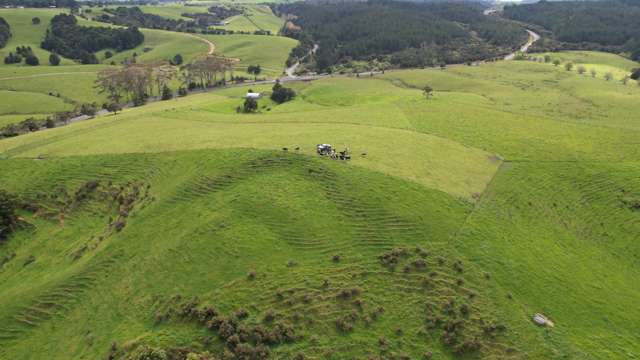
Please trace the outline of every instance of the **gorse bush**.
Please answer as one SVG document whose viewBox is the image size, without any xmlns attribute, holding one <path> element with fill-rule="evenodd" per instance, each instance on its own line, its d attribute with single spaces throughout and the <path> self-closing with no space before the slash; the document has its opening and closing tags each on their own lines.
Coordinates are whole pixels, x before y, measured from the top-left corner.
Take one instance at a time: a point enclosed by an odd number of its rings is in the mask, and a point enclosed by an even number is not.
<svg viewBox="0 0 640 360">
<path fill-rule="evenodd" d="M 0 189 L 0 242 L 4 241 L 9 235 L 12 231 L 14 231 L 17 225 L 18 217 L 16 213 L 18 205 L 16 198 L 11 194 L 5 191 Z"/>
</svg>

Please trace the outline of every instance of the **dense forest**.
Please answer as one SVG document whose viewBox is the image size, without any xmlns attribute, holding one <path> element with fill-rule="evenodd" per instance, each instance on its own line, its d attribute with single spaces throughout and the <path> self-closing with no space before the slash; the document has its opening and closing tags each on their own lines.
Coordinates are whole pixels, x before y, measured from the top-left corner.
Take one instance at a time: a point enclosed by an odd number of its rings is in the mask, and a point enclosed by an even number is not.
<svg viewBox="0 0 640 360">
<path fill-rule="evenodd" d="M 67 8 L 75 8 L 79 6 L 75 0 L 0 0 L 0 7 L 9 6 L 15 7 L 18 6 L 22 6 L 32 8 L 46 8 L 54 6 L 60 8 L 66 7 Z"/>
<path fill-rule="evenodd" d="M 526 33 L 520 26 L 497 17 L 483 15 L 483 5 L 468 3 L 417 3 L 381 1 L 363 2 L 321 3 L 299 3 L 275 5 L 274 10 L 280 15 L 287 16 L 290 20 L 283 30 L 283 34 L 301 40 L 301 45 L 291 53 L 293 57 L 299 57 L 316 42 L 320 46 L 315 56 L 317 70 L 327 71 L 334 65 L 352 60 L 364 60 L 383 57 L 394 65 L 404 67 L 427 66 L 445 63 L 458 63 L 494 57 L 510 51 L 526 40 Z"/>
<path fill-rule="evenodd" d="M 11 36 L 10 26 L 9 25 L 4 18 L 0 17 L 0 48 L 2 48 L 6 45 L 8 41 Z"/>
<path fill-rule="evenodd" d="M 53 17 L 51 21 L 51 28 L 47 32 L 45 39 L 41 45 L 43 49 L 51 51 L 66 57 L 78 60 L 84 64 L 91 64 L 99 62 L 94 53 L 104 49 L 113 49 L 120 51 L 131 49 L 141 44 L 144 40 L 144 35 L 135 27 L 124 29 L 118 29 L 103 27 L 94 27 L 78 26 L 76 18 L 72 15 L 60 14 Z"/>
<path fill-rule="evenodd" d="M 613 1 L 571 1 L 551 2 L 543 1 L 533 4 L 507 6 L 504 10 L 504 16 L 516 20 L 541 26 L 552 32 L 555 41 L 548 41 L 537 43 L 537 50 L 580 49 L 588 49 L 621 52 L 627 52 L 636 60 L 640 60 L 640 0 L 615 0 Z"/>
</svg>

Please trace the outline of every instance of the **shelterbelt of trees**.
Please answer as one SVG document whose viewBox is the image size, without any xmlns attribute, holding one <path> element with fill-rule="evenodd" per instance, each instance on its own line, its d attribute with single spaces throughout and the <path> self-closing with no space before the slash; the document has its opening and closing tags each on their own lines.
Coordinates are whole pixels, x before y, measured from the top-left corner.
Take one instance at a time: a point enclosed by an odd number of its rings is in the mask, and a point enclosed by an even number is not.
<svg viewBox="0 0 640 360">
<path fill-rule="evenodd" d="M 315 56 L 317 70 L 324 71 L 338 63 L 354 60 L 366 60 L 375 57 L 387 56 L 392 65 L 403 67 L 427 66 L 445 63 L 456 63 L 488 58 L 505 53 L 521 44 L 526 38 L 526 33 L 521 26 L 510 21 L 494 17 L 484 16 L 482 5 L 467 3 L 435 3 L 423 4 L 375 0 L 366 2 L 324 3 L 303 3 L 274 5 L 275 12 L 291 20 L 283 30 L 286 35 L 301 40 L 301 47 L 294 50 L 292 55 L 297 58 L 316 43 L 320 46 Z"/>
<path fill-rule="evenodd" d="M 10 26 L 9 25 L 4 18 L 0 17 L 0 48 L 3 48 L 6 44 L 11 36 Z"/>
<path fill-rule="evenodd" d="M 514 5 L 505 7 L 504 16 L 516 20 L 538 25 L 552 32 L 555 41 L 543 41 L 534 45 L 539 50 L 581 49 L 620 52 L 628 52 L 634 60 L 640 60 L 640 0 L 614 0 L 612 1 L 569 1 L 553 2 L 543 1 L 533 4 Z"/>
<path fill-rule="evenodd" d="M 53 17 L 51 21 L 51 29 L 48 30 L 45 38 L 41 45 L 43 49 L 60 54 L 68 58 L 78 60 L 84 64 L 90 64 L 99 63 L 94 53 L 104 49 L 113 49 L 117 51 L 121 51 L 134 48 L 144 42 L 144 35 L 136 27 L 132 27 L 125 29 L 120 29 L 101 27 L 96 27 L 78 26 L 76 18 L 72 15 L 60 14 Z"/>
<path fill-rule="evenodd" d="M 223 6 L 213 6 L 208 9 L 209 13 L 192 13 L 186 12 L 181 15 L 194 20 L 171 19 L 158 15 L 143 12 L 138 6 L 128 7 L 121 6 L 116 8 L 108 8 L 103 10 L 106 12 L 94 20 L 125 26 L 131 26 L 156 29 L 160 29 L 172 31 L 194 32 L 207 30 L 209 26 L 217 25 L 227 17 L 243 13 L 239 10 L 234 8 L 227 8 Z"/>
<path fill-rule="evenodd" d="M 47 8 L 53 6 L 60 8 L 74 8 L 79 6 L 75 0 L 0 0 L 0 6 L 22 6 L 32 8 Z"/>
</svg>

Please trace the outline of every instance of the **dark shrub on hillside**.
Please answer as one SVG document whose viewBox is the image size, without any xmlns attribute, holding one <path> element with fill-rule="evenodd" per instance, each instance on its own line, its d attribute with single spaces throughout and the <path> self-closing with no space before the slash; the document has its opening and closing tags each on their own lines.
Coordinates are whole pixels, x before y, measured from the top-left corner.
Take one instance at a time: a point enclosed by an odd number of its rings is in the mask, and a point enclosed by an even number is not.
<svg viewBox="0 0 640 360">
<path fill-rule="evenodd" d="M 17 64 L 22 62 L 22 58 L 19 54 L 15 54 L 11 52 L 4 58 L 4 63 L 7 64 Z"/>
<path fill-rule="evenodd" d="M 166 85 L 165 85 L 162 90 L 161 99 L 164 100 L 169 100 L 173 98 L 173 91 Z"/>
<path fill-rule="evenodd" d="M 18 203 L 15 197 L 11 194 L 3 190 L 0 190 L 0 243 L 6 239 L 12 231 L 14 231 L 17 225 L 18 217 L 16 211 L 18 207 Z"/>
<path fill-rule="evenodd" d="M 181 54 L 176 54 L 170 62 L 173 65 L 177 66 L 182 64 L 183 62 L 183 58 Z"/>
<path fill-rule="evenodd" d="M 3 48 L 6 44 L 11 36 L 10 26 L 9 25 L 4 18 L 0 17 L 0 48 Z"/>
<path fill-rule="evenodd" d="M 54 66 L 58 66 L 59 65 L 61 60 L 60 58 L 57 54 L 53 53 L 49 55 L 49 61 L 50 65 Z"/>
<path fill-rule="evenodd" d="M 243 106 L 243 111 L 246 113 L 252 113 L 258 110 L 258 103 L 255 99 L 251 98 L 247 98 L 244 103 Z"/>
<path fill-rule="evenodd" d="M 272 100 L 277 103 L 280 104 L 294 99 L 296 95 L 295 91 L 293 89 L 282 86 L 280 82 L 276 82 L 276 83 L 273 87 L 271 97 Z"/>
<path fill-rule="evenodd" d="M 39 60 L 35 55 L 31 54 L 25 58 L 25 62 L 27 65 L 34 66 L 38 66 L 39 64 Z"/>
</svg>

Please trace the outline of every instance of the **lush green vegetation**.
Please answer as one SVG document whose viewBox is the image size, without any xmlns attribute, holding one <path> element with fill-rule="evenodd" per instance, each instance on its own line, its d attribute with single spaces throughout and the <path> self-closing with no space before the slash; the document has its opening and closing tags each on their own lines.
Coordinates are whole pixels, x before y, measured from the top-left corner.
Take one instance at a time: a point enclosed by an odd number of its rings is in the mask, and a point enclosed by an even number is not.
<svg viewBox="0 0 640 360">
<path fill-rule="evenodd" d="M 0 132 L 11 138 L 0 139 L 0 359 L 210 360 L 215 359 L 603 359 L 640 357 L 639 261 L 640 205 L 640 116 L 636 110 L 640 87 L 630 76 L 640 64 L 613 54 L 588 51 L 544 53 L 522 56 L 526 61 L 503 61 L 435 68 L 387 71 L 383 74 L 354 77 L 337 75 L 316 81 L 252 84 L 173 98 L 174 90 L 188 78 L 195 83 L 218 83 L 234 69 L 235 76 L 278 76 L 296 41 L 287 37 L 250 35 L 202 35 L 143 28 L 144 42 L 128 50 L 105 46 L 95 57 L 105 64 L 78 65 L 63 54 L 59 67 L 46 66 L 50 53 L 38 47 L 52 18 L 63 11 L 54 9 L 2 9 L 13 35 L 0 54 L 17 51 L 39 57 L 41 66 L 0 65 Z M 406 24 L 418 37 L 430 32 L 434 23 L 457 29 L 450 45 L 470 37 L 498 52 L 509 47 L 510 32 L 502 39 L 497 31 L 511 24 L 478 19 L 475 5 L 405 5 L 398 9 L 428 9 L 438 19 L 417 30 L 415 19 L 435 20 L 417 11 Z M 98 72 L 103 80 L 112 76 L 124 102 L 159 93 L 164 100 L 59 127 L 43 119 L 58 113 L 94 113 L 112 93 L 98 94 L 95 82 Z M 276 27 L 276 17 L 262 5 L 243 5 L 246 9 L 264 9 L 263 19 L 274 23 L 258 26 L 256 16 L 236 16 L 229 26 Z M 338 152 L 348 147 L 352 160 L 340 161 L 316 155 L 317 143 L 332 143 Z M 206 6 L 146 6 L 141 9 L 175 15 L 208 11 Z M 355 61 L 389 64 L 402 53 L 426 59 L 409 44 L 406 49 Z M 76 24 L 122 32 L 122 27 L 88 20 L 102 11 L 95 8 Z M 556 324 L 542 328 L 531 321 L 534 313 L 542 313 Z M 249 91 L 263 94 L 248 111 L 242 111 Z M 371 3 L 334 5 L 357 8 L 397 6 Z M 337 51 L 355 60 L 353 41 Z M 157 63 L 170 59 L 184 67 L 179 78 L 176 66 Z M 368 30 L 372 26 L 355 23 L 350 30 Z M 312 39 L 302 34 L 303 52 Z M 138 63 L 117 69 L 109 63 Z M 204 56 L 210 50 L 227 58 Z"/>
<path fill-rule="evenodd" d="M 378 1 L 322 4 L 305 3 L 285 4 L 275 7 L 280 15 L 291 15 L 291 25 L 284 28 L 285 34 L 301 40 L 301 45 L 309 50 L 314 42 L 320 46 L 315 56 L 316 66 L 322 72 L 334 65 L 354 59 L 359 60 L 389 56 L 392 63 L 399 66 L 412 67 L 435 65 L 442 63 L 459 63 L 493 57 L 506 52 L 522 43 L 526 35 L 521 27 L 495 17 L 483 16 L 481 5 L 456 3 L 425 4 Z"/>
<path fill-rule="evenodd" d="M 41 45 L 43 49 L 58 53 L 66 57 L 78 60 L 84 64 L 94 64 L 98 62 L 95 52 L 105 49 L 114 49 L 119 52 L 124 50 L 131 49 L 141 44 L 144 40 L 144 35 L 135 27 L 131 27 L 126 29 L 122 29 L 103 27 L 90 27 L 78 25 L 77 21 L 74 15 L 59 14 L 53 17 L 51 21 L 51 27 Z"/>
<path fill-rule="evenodd" d="M 226 352 L 273 358 L 395 358 L 621 358 L 640 354 L 635 335 L 640 316 L 633 302 L 640 294 L 637 243 L 640 196 L 637 138 L 640 133 L 640 119 L 634 110 L 640 87 L 579 74 L 549 63 L 516 61 L 437 69 L 396 71 L 371 78 L 331 78 L 309 83 L 288 83 L 298 96 L 280 105 L 269 99 L 271 85 L 251 86 L 264 95 L 253 114 L 235 113 L 248 88 L 232 88 L 149 105 L 89 121 L 0 141 L 0 184 L 27 206 L 17 213 L 31 225 L 12 234 L 0 249 L 0 356 L 12 358 L 135 358 L 153 352 L 177 359 Z M 595 52 L 550 54 L 566 60 L 625 69 L 634 65 L 620 58 Z M 316 157 L 315 144 L 321 141 L 352 149 L 353 159 L 347 163 Z M 530 320 L 537 311 L 554 320 L 555 328 L 539 328 Z M 434 90 L 430 97 L 422 96 L 427 85 Z"/>
<path fill-rule="evenodd" d="M 274 15 L 271 8 L 266 5 L 242 5 L 243 13 L 231 17 L 226 20 L 229 23 L 225 25 L 222 28 L 228 31 L 241 32 L 248 32 L 253 33 L 257 31 L 264 31 L 277 35 L 284 25 L 284 20 Z"/>
<path fill-rule="evenodd" d="M 15 53 L 15 49 L 20 46 L 26 46 L 31 48 L 35 56 L 42 60 L 42 65 L 46 66 L 46 60 L 51 54 L 47 51 L 40 48 L 41 43 L 44 39 L 51 19 L 56 15 L 63 11 L 60 9 L 0 9 L 0 17 L 3 17 L 11 27 L 12 35 L 5 48 L 0 49 L 0 59 L 4 59 L 11 52 Z M 61 64 L 70 64 L 74 61 L 63 58 Z M 40 23 L 34 24 L 31 20 L 36 17 L 40 19 Z M 0 61 L 0 68 L 4 68 L 4 63 Z"/>
<path fill-rule="evenodd" d="M 140 29 L 144 36 L 144 42 L 135 48 L 118 52 L 114 49 L 107 49 L 96 52 L 97 59 L 106 65 L 78 65 L 66 57 L 61 57 L 60 65 L 54 68 L 49 66 L 50 53 L 40 48 L 40 44 L 45 37 L 48 24 L 54 16 L 63 12 L 58 9 L 0 9 L 0 15 L 10 24 L 13 35 L 6 47 L 0 50 L 0 58 L 3 59 L 11 53 L 16 54 L 16 48 L 30 47 L 34 55 L 39 58 L 40 66 L 7 65 L 0 61 L 0 90 L 4 90 L 0 115 L 0 127 L 21 122 L 28 118 L 44 119 L 58 111 L 68 111 L 81 104 L 97 102 L 98 106 L 107 100 L 105 94 L 98 94 L 95 87 L 96 73 L 110 67 L 106 64 L 120 65 L 134 61 L 138 63 L 153 63 L 172 60 L 178 55 L 183 59 L 183 65 L 208 52 L 210 46 L 200 37 L 190 34 L 150 29 Z M 215 44 L 215 53 L 238 59 L 234 75 L 248 77 L 244 71 L 249 64 L 261 64 L 264 70 L 260 77 L 271 77 L 280 75 L 288 53 L 297 44 L 294 40 L 282 37 L 262 37 L 250 35 L 216 36 L 205 35 Z M 110 25 L 77 17 L 79 25 L 91 27 L 106 27 Z M 169 86 L 175 91 L 182 83 L 175 77 Z M 194 11 L 192 7 L 183 7 L 181 11 Z M 34 24 L 32 18 L 40 18 L 40 23 Z M 98 12 L 94 7 L 92 14 Z M 20 64 L 24 64 L 23 57 Z"/>
<path fill-rule="evenodd" d="M 280 76 L 283 72 L 286 60 L 290 51 L 297 45 L 297 41 L 289 38 L 276 36 L 244 35 L 233 34 L 235 35 L 199 35 L 211 41 L 215 44 L 217 52 L 231 58 L 236 58 L 240 60 L 238 65 L 241 70 L 245 70 L 249 65 L 256 64 L 260 64 L 262 71 L 262 75 L 269 76 Z"/>
<path fill-rule="evenodd" d="M 5 6 L 17 7 L 20 6 L 30 8 L 47 8 L 51 7 L 62 8 L 74 8 L 78 6 L 77 2 L 74 0 L 0 0 L 0 6 L 4 7 Z"/>
<path fill-rule="evenodd" d="M 640 4 L 636 1 L 615 0 L 603 2 L 597 1 L 563 1 L 559 2 L 543 1 L 533 4 L 505 6 L 504 15 L 513 19 L 541 26 L 551 31 L 555 39 L 566 44 L 543 41 L 536 45 L 537 48 L 550 50 L 567 49 L 585 49 L 611 51 L 628 51 L 633 59 L 640 60 L 640 30 L 637 25 L 640 14 Z"/>
<path fill-rule="evenodd" d="M 126 7 L 122 6 L 122 7 L 104 9 L 102 15 L 96 18 L 96 20 L 112 23 L 118 25 L 139 27 L 177 31 L 195 31 L 192 24 L 181 19 L 176 20 L 176 19 L 167 18 L 154 14 L 144 12 L 138 7 Z"/>
<path fill-rule="evenodd" d="M 0 48 L 4 47 L 7 43 L 11 35 L 10 25 L 8 24 L 4 18 L 0 17 Z"/>
</svg>

